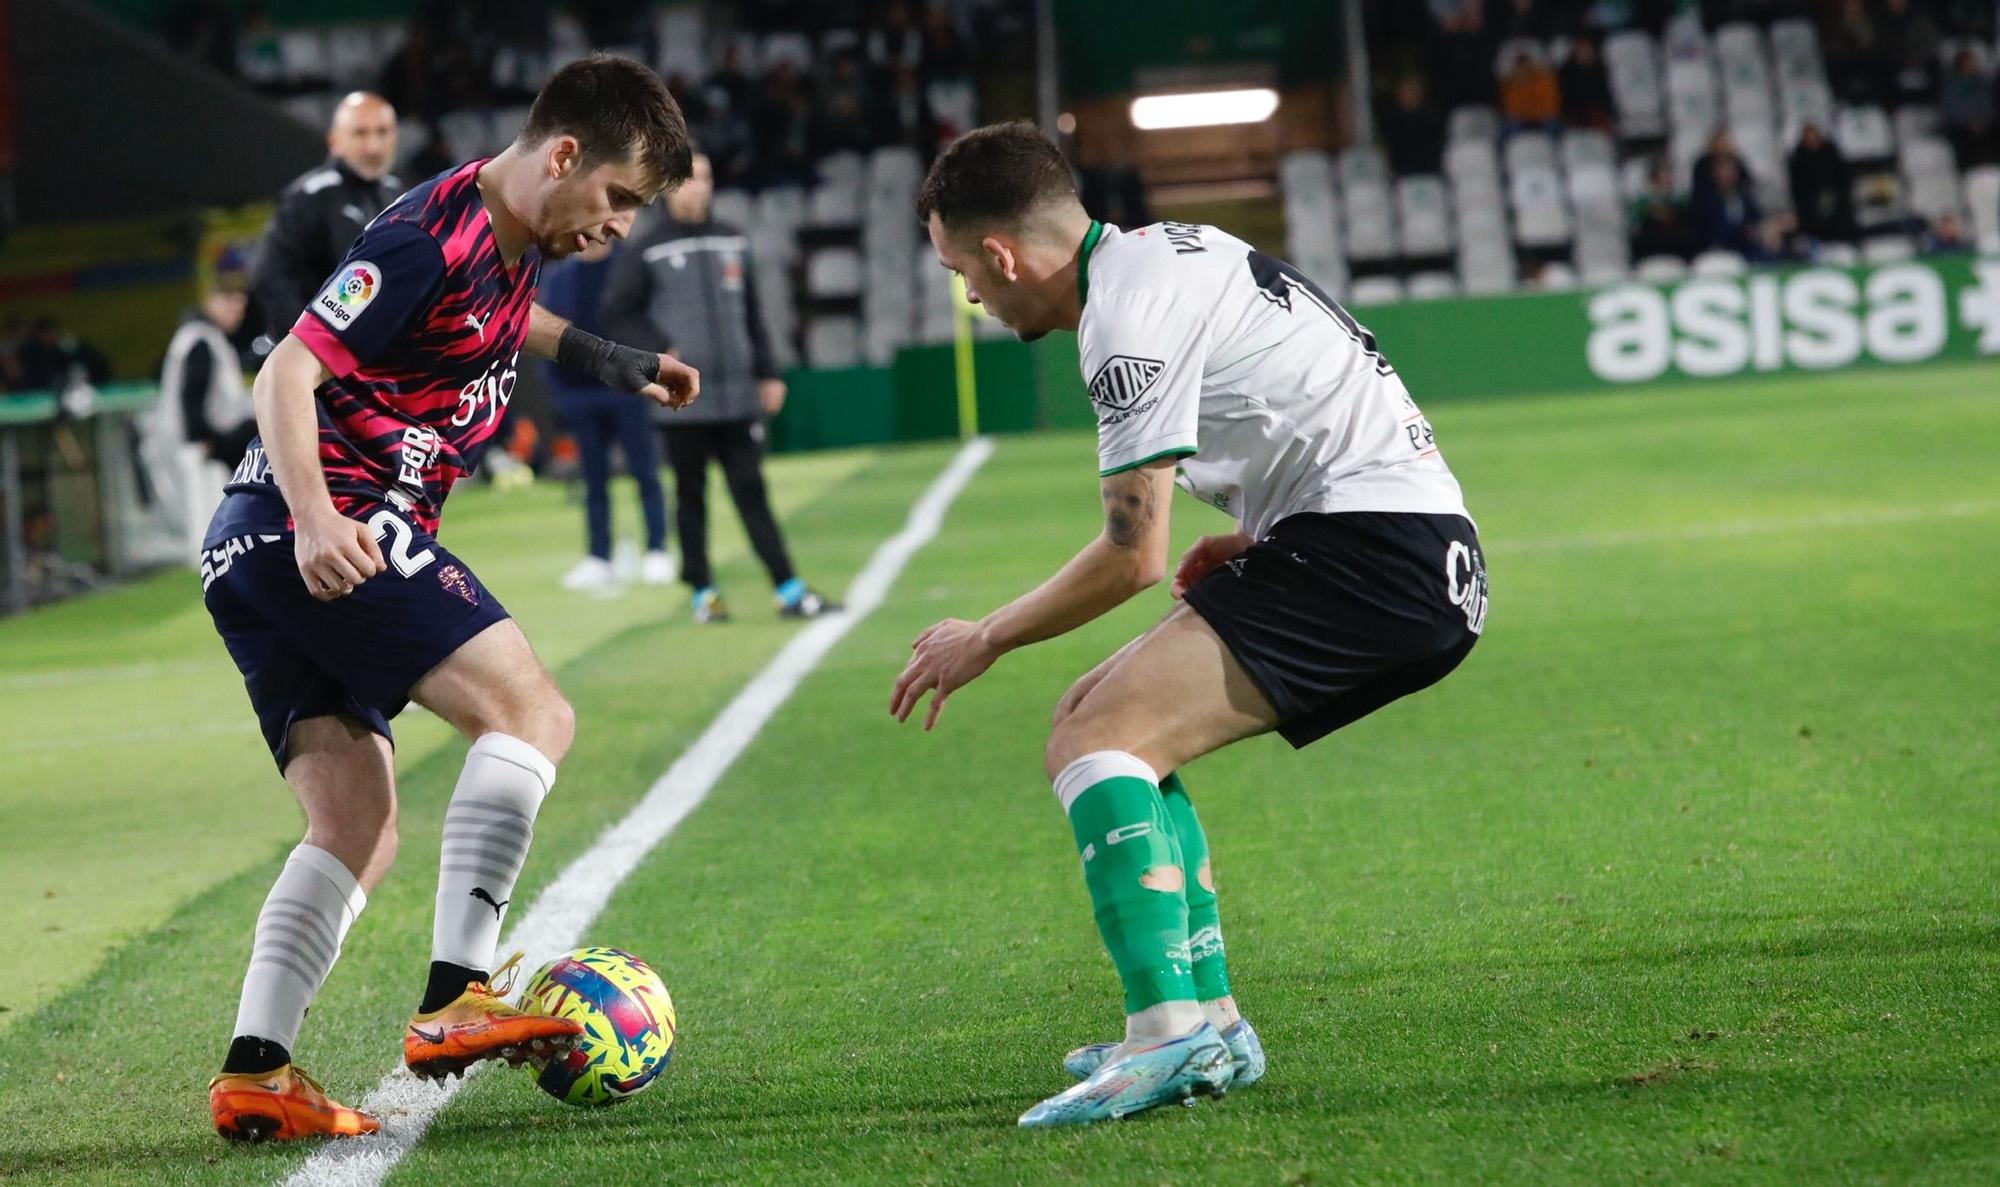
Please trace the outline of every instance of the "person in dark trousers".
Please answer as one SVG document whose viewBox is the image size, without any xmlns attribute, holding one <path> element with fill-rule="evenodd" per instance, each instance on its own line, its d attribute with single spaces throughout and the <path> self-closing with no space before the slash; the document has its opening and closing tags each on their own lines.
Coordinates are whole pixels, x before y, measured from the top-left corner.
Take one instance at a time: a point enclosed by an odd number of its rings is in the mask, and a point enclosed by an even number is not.
<svg viewBox="0 0 2000 1187">
<path fill-rule="evenodd" d="M 588 552 L 562 581 L 569 590 L 604 589 L 617 584 L 611 560 L 610 451 L 615 441 L 638 485 L 647 542 L 638 575 L 645 584 L 664 585 L 674 581 L 674 565 L 666 549 L 667 526 L 658 451 L 646 405 L 592 379 L 550 362 L 545 367 L 546 382 L 561 423 L 577 441 L 584 485 Z M 601 299 L 617 245 L 593 243 L 584 253 L 544 270 L 540 293 L 544 307 L 591 333 L 602 335 Z"/>
<path fill-rule="evenodd" d="M 779 609 L 784 616 L 809 618 L 837 608 L 797 577 L 771 509 L 762 471 L 764 420 L 781 409 L 786 390 L 774 364 L 751 276 L 748 240 L 740 229 L 711 219 L 712 175 L 708 158 L 695 154 L 692 177 L 667 197 L 667 209 L 613 264 L 601 307 L 607 332 L 643 348 L 673 354 L 702 374 L 703 399 L 664 421 L 666 453 L 674 476 L 682 557 L 681 579 L 693 590 L 693 613 L 698 622 L 725 622 L 728 616 L 713 574 L 707 547 L 707 468 L 712 459 L 720 464 L 752 545 L 774 584 Z"/>
<path fill-rule="evenodd" d="M 358 91 L 345 97 L 336 108 L 327 135 L 328 161 L 295 179 L 279 196 L 276 211 L 262 241 L 255 273 L 254 292 L 270 342 L 280 341 L 365 227 L 405 189 L 401 181 L 391 173 L 397 145 L 397 120 L 395 110 L 378 95 Z"/>
</svg>

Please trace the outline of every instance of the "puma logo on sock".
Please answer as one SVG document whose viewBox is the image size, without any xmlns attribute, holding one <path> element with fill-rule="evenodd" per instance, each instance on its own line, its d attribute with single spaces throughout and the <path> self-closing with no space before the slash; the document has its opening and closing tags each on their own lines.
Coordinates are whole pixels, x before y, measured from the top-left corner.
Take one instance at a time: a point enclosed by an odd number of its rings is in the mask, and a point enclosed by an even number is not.
<svg viewBox="0 0 2000 1187">
<path fill-rule="evenodd" d="M 484 888 L 476 887 L 470 891 L 470 895 L 492 907 L 496 915 L 496 920 L 500 918 L 504 908 L 511 903 L 511 899 L 496 902 Z"/>
</svg>

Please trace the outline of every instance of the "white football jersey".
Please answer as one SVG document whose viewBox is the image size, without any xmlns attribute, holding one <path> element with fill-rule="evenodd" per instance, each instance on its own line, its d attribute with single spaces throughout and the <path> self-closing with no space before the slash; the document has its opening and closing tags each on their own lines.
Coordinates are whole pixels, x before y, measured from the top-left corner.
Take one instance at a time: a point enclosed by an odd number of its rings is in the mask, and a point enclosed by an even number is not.
<svg viewBox="0 0 2000 1187">
<path fill-rule="evenodd" d="M 1244 531 L 1259 539 L 1286 516 L 1303 512 L 1392 511 L 1466 514 L 1459 485 L 1440 454 L 1430 426 L 1366 330 L 1297 270 L 1212 226 L 1166 222 L 1130 231 L 1095 224 L 1085 242 L 1079 279 L 1084 301 L 1079 337 L 1082 371 L 1099 420 L 1100 470 L 1107 476 L 1162 457 L 1178 457 L 1181 487 L 1241 521 Z"/>
</svg>

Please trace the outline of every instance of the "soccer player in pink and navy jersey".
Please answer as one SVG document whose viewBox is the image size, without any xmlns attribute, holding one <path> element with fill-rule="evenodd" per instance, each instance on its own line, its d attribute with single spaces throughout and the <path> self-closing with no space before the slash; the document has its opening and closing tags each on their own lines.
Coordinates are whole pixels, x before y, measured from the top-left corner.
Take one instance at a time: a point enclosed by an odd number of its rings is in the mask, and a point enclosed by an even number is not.
<svg viewBox="0 0 2000 1187">
<path fill-rule="evenodd" d="M 600 340 L 534 304 L 541 261 L 626 235 L 639 208 L 689 177 L 692 150 L 683 116 L 659 78 L 631 60 L 601 55 L 567 65 L 541 91 L 517 140 L 495 158 L 463 164 L 415 187 L 372 221 L 266 362 L 254 388 L 259 433 L 210 526 L 201 563 L 205 602 L 243 679 L 280 772 L 307 814 L 306 838 L 290 855 L 259 915 L 232 1041 L 209 1095 L 217 1131 L 238 1141 L 363 1134 L 380 1129 L 377 1119 L 332 1100 L 291 1063 L 298 1031 L 354 920 L 398 846 L 390 720 L 411 700 L 433 711 L 473 741 L 445 817 L 428 986 L 404 1035 L 404 1061 L 417 1075 L 442 1079 L 484 1059 L 543 1060 L 568 1049 L 581 1029 L 571 1021 L 515 1011 L 490 986 L 502 921 L 525 861 L 535 817 L 574 734 L 573 712 L 497 598 L 435 538 L 448 491 L 475 467 L 503 422 L 524 349 L 674 409 L 696 397 L 699 375 L 671 358 Z"/>
</svg>

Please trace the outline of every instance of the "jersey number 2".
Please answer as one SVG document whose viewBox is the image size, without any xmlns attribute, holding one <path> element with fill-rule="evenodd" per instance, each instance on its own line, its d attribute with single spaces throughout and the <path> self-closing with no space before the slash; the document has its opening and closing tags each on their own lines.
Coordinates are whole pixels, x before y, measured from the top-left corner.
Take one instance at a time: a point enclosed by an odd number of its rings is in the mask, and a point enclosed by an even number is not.
<svg viewBox="0 0 2000 1187">
<path fill-rule="evenodd" d="M 435 561 L 435 553 L 428 548 L 412 555 L 410 549 L 414 536 L 414 529 L 402 518 L 390 510 L 384 509 L 375 513 L 367 522 L 376 540 L 381 541 L 387 536 L 395 537 L 389 547 L 389 559 L 402 577 L 409 578 Z"/>
</svg>

